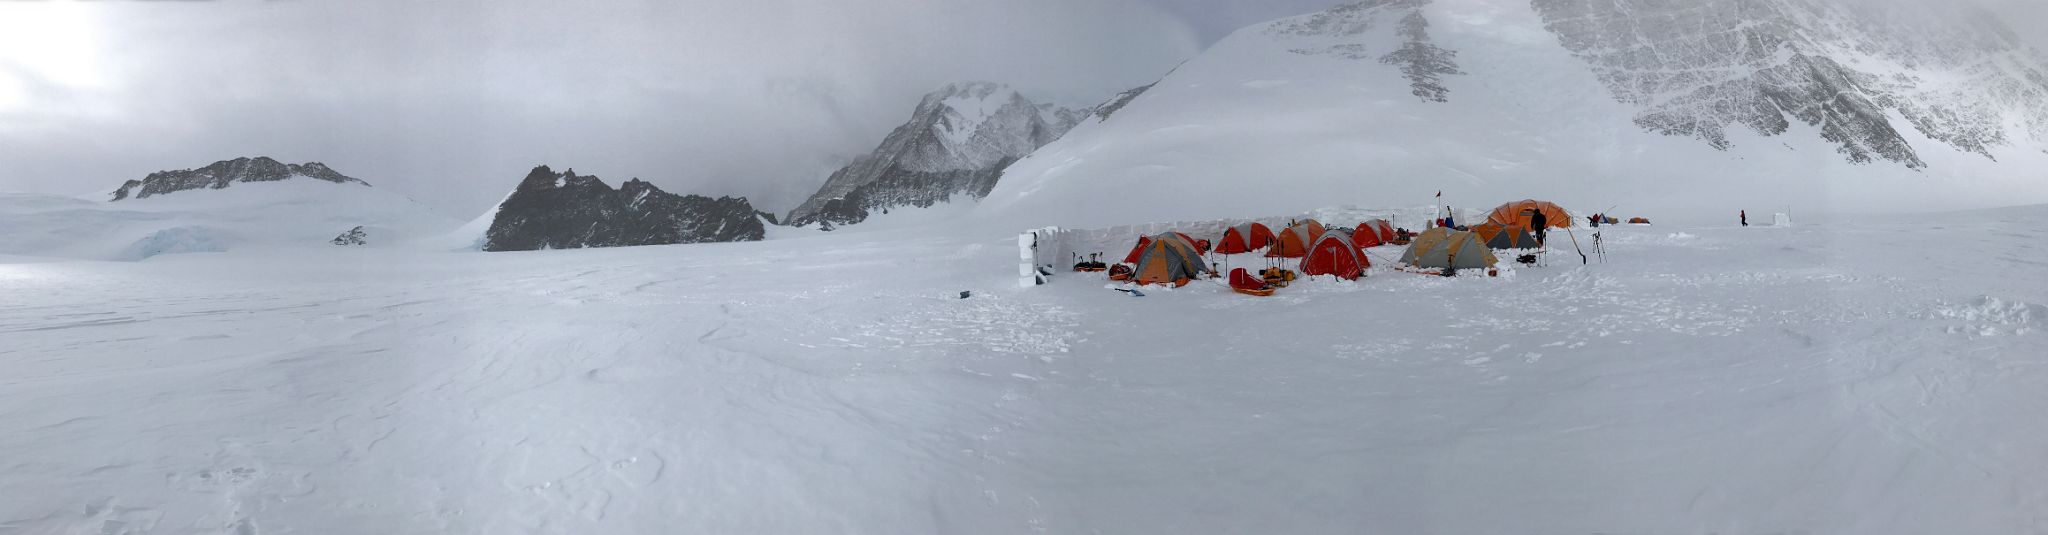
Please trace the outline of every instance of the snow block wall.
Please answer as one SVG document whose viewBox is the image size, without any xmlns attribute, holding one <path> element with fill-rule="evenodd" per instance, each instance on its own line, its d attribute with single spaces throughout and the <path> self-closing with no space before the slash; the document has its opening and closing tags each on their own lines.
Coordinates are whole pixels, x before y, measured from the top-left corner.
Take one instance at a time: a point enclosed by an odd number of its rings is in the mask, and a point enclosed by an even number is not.
<svg viewBox="0 0 2048 535">
<path fill-rule="evenodd" d="M 1041 245 L 1051 243 L 1061 230 L 1056 227 L 1046 227 L 1025 232 L 1020 235 L 1018 241 L 1020 256 L 1019 274 L 1021 287 L 1028 288 L 1045 283 L 1049 276 L 1045 273 L 1057 273 L 1059 268 L 1055 265 L 1044 272 L 1039 271 L 1041 267 L 1056 264 L 1047 260 Z"/>
</svg>

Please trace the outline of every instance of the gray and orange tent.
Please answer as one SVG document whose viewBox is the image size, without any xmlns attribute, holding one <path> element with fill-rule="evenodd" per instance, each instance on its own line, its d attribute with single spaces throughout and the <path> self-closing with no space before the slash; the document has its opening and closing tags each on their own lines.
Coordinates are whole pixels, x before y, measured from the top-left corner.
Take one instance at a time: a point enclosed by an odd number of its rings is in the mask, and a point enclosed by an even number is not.
<svg viewBox="0 0 2048 535">
<path fill-rule="evenodd" d="M 1471 227 L 1471 231 L 1479 236 L 1490 249 L 1532 249 L 1542 247 L 1528 228 L 1520 225 L 1503 225 L 1490 222 Z"/>
<path fill-rule="evenodd" d="M 1350 234 L 1353 244 L 1362 249 L 1383 245 L 1388 239 L 1382 238 L 1373 221 L 1362 222 L 1355 230 L 1352 230 Z"/>
<path fill-rule="evenodd" d="M 1151 237 L 1138 252 L 1131 280 L 1139 284 L 1168 284 L 1180 286 L 1208 271 L 1207 265 L 1203 260 L 1201 251 L 1184 235 L 1174 232 L 1167 232 Z"/>
<path fill-rule="evenodd" d="M 1320 223 L 1311 220 L 1285 229 L 1277 235 L 1265 256 L 1273 258 L 1300 258 L 1306 255 L 1310 245 L 1324 234 L 1325 230 Z"/>
<path fill-rule="evenodd" d="M 1274 240 L 1275 236 L 1269 227 L 1257 222 L 1250 222 L 1227 229 L 1216 244 L 1215 253 L 1226 255 L 1248 253 L 1271 245 Z"/>
<path fill-rule="evenodd" d="M 1567 211 L 1551 202 L 1528 199 L 1504 204 L 1494 209 L 1489 216 L 1487 222 L 1504 226 L 1512 226 L 1533 227 L 1532 218 L 1535 213 L 1540 212 L 1546 216 L 1546 227 L 1565 228 L 1572 226 L 1572 215 Z"/>
<path fill-rule="evenodd" d="M 1490 268 L 1499 261 L 1476 233 L 1465 231 L 1451 231 L 1440 226 L 1425 231 L 1416 237 L 1401 258 L 1401 263 L 1415 268 L 1426 269 L 1465 269 Z"/>
<path fill-rule="evenodd" d="M 1350 232 L 1338 228 L 1326 233 L 1311 245 L 1307 254 L 1300 263 L 1300 272 L 1306 275 L 1331 275 L 1348 280 L 1354 280 L 1364 275 L 1365 270 L 1370 266 L 1370 262 L 1360 247 L 1355 245 Z"/>
</svg>

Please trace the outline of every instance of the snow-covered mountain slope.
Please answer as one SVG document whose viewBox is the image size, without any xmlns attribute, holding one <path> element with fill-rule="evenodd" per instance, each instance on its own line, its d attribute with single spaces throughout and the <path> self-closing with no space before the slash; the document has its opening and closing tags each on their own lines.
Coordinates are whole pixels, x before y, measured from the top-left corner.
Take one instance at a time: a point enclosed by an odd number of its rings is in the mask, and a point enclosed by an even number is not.
<svg viewBox="0 0 2048 535">
<path fill-rule="evenodd" d="M 951 84 L 923 97 L 908 122 L 896 128 L 876 150 L 834 173 L 818 192 L 791 212 L 783 223 L 798 226 L 822 223 L 833 225 L 859 223 L 871 213 L 899 207 L 927 207 L 961 196 L 977 199 L 987 194 L 1004 166 L 1055 139 L 1090 115 L 1088 111 L 1035 103 L 1008 86 L 985 82 Z"/>
<path fill-rule="evenodd" d="M 645 181 L 631 178 L 615 189 L 593 175 L 576 175 L 572 169 L 557 173 L 544 165 L 535 167 L 488 215 L 491 219 L 480 248 L 487 251 L 509 251 L 761 240 L 763 236 L 763 223 L 745 198 L 680 195 L 667 192 Z"/>
<path fill-rule="evenodd" d="M 130 198 L 143 198 L 182 191 L 202 189 L 223 189 L 237 183 L 282 181 L 295 179 L 324 181 L 339 184 L 353 184 L 368 186 L 367 182 L 344 175 L 318 162 L 299 164 L 286 164 L 267 157 L 243 158 L 224 160 L 196 169 L 154 172 L 141 180 L 129 180 L 111 194 L 111 200 L 118 201 Z"/>
<path fill-rule="evenodd" d="M 471 254 L 347 248 L 170 256 L 144 263 L 0 264 L 0 532 L 43 533 L 1539 533 L 2027 534 L 2048 531 L 2048 367 L 2048 283 L 2036 275 L 2048 259 L 2048 206 L 1927 216 L 1810 218 L 1794 229 L 1660 226 L 1607 227 L 1608 263 L 1521 268 L 1501 277 L 1428 277 L 1377 269 L 1362 281 L 1303 280 L 1268 298 L 1248 298 L 1206 281 L 1137 298 L 1105 289 L 1101 275 L 1058 274 L 1047 286 L 1017 289 L 1013 238 L 925 228 L 709 245 Z M 1375 264 L 1399 251 L 1373 249 Z"/>
<path fill-rule="evenodd" d="M 2048 201 L 2048 78 L 2039 55 L 2023 48 L 2010 32 L 1962 5 L 1918 10 L 1811 0 L 1616 1 L 1549 0 L 1373 0 L 1242 29 L 1188 62 L 1101 124 L 1084 125 L 1008 168 L 981 206 L 979 217 L 1017 226 L 1103 226 L 1140 221 L 1274 215 L 1343 203 L 1372 205 L 1426 203 L 1440 189 L 1450 204 L 1487 205 L 1530 196 L 1595 208 L 1617 205 L 1654 216 L 1731 218 L 1736 210 L 1791 207 L 1808 212 L 1922 210 Z"/>
<path fill-rule="evenodd" d="M 41 194 L 0 194 L 0 250 L 0 255 L 102 260 L 138 260 L 162 254 L 256 249 L 329 247 L 332 239 L 357 226 L 365 226 L 370 247 L 403 246 L 434 238 L 455 228 L 461 223 L 407 197 L 357 183 L 296 179 L 242 183 L 226 189 L 185 192 L 108 202 Z"/>
</svg>

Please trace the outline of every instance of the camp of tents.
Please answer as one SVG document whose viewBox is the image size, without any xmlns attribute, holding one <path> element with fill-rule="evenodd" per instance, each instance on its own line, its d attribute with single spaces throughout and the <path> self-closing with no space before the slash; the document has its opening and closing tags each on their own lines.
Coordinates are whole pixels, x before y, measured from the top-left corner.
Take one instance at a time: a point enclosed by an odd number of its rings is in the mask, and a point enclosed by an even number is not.
<svg viewBox="0 0 2048 535">
<path fill-rule="evenodd" d="M 1291 221 L 1277 231 L 1261 222 L 1246 222 L 1225 228 L 1213 241 L 1171 231 L 1139 237 L 1120 264 L 1107 268 L 1110 279 L 1141 285 L 1183 286 L 1197 279 L 1223 278 L 1234 291 L 1250 295 L 1267 296 L 1300 277 L 1330 277 L 1335 280 L 1356 281 L 1371 273 L 1375 256 L 1394 271 L 1450 277 L 1468 269 L 1491 275 L 1498 275 L 1499 251 L 1514 251 L 1513 257 L 1525 263 L 1535 263 L 1546 246 L 1539 238 L 1549 229 L 1570 229 L 1576 220 L 1568 210 L 1548 201 L 1525 199 L 1496 206 L 1480 224 L 1451 228 L 1434 225 L 1418 234 L 1396 227 L 1387 219 L 1367 219 L 1351 227 L 1329 227 L 1314 219 Z M 1255 274 L 1246 268 L 1229 269 L 1230 260 L 1240 254 L 1262 259 L 1266 267 Z M 1101 262 L 1077 264 L 1076 271 L 1104 271 Z M 1389 252 L 1374 254 L 1376 247 L 1404 247 L 1396 258 Z"/>
</svg>

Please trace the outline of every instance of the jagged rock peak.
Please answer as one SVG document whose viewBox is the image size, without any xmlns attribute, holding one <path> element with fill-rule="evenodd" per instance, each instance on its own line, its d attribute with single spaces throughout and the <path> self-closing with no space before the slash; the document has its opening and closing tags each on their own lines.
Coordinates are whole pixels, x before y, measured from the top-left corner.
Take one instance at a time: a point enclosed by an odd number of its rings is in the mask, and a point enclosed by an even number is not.
<svg viewBox="0 0 2048 535">
<path fill-rule="evenodd" d="M 533 169 L 498 208 L 485 237 L 484 251 L 505 251 L 760 240 L 764 234 L 764 227 L 746 198 L 678 195 L 665 192 L 651 183 L 633 177 L 614 189 L 595 176 L 575 174 L 572 168 L 558 173 L 543 164 Z"/>
<path fill-rule="evenodd" d="M 111 194 L 113 201 L 135 198 L 146 198 L 151 196 L 196 189 L 224 189 L 235 183 L 277 181 L 298 177 L 310 178 L 340 184 L 370 185 L 366 182 L 340 173 L 319 162 L 310 162 L 302 164 L 286 164 L 267 157 L 243 157 L 230 160 L 225 160 L 195 169 L 155 172 L 140 180 L 129 180 Z"/>
</svg>

